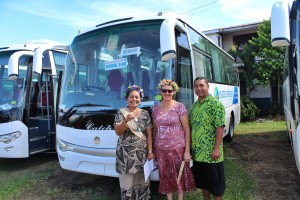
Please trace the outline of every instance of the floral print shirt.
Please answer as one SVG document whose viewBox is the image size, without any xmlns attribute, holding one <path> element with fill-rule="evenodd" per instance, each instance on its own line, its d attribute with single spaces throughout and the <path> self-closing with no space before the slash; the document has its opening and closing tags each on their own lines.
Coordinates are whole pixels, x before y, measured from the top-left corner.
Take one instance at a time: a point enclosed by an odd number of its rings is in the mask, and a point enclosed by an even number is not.
<svg viewBox="0 0 300 200">
<path fill-rule="evenodd" d="M 216 163 L 221 162 L 224 160 L 223 152 L 223 148 L 222 143 L 220 149 L 220 158 L 217 160 L 212 160 L 212 150 L 213 150 L 216 138 L 216 129 L 221 126 L 224 126 L 225 122 L 225 111 L 224 107 L 219 100 L 215 99 L 212 95 L 208 95 L 203 101 L 202 103 L 198 100 L 193 104 L 190 115 L 191 135 L 191 141 L 192 141 L 191 145 L 193 160 L 200 162 L 212 163 Z"/>
</svg>

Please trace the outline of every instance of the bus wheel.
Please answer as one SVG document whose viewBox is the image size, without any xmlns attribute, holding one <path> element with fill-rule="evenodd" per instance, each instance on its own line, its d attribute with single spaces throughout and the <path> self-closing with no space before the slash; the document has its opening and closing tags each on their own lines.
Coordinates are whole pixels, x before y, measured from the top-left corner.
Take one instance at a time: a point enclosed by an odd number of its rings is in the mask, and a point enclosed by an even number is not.
<svg viewBox="0 0 300 200">
<path fill-rule="evenodd" d="M 225 141 L 228 142 L 232 142 L 233 140 L 234 130 L 234 126 L 233 117 L 231 116 L 230 118 L 229 129 L 228 133 L 224 138 Z"/>
</svg>

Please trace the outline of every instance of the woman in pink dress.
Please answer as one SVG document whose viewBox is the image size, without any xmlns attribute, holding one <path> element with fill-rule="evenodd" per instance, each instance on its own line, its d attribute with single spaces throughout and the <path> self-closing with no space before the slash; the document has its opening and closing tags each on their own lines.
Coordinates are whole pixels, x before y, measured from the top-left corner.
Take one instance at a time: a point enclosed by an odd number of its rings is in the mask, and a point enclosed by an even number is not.
<svg viewBox="0 0 300 200">
<path fill-rule="evenodd" d="M 178 85 L 173 81 L 163 79 L 158 86 L 162 99 L 161 103 L 153 107 L 152 114 L 154 129 L 155 149 L 156 159 L 159 167 L 160 183 L 158 191 L 160 193 L 166 194 L 168 200 L 173 199 L 173 192 L 178 192 L 178 199 L 183 199 L 185 191 L 195 190 L 195 186 L 194 179 L 189 164 L 191 160 L 190 147 L 190 131 L 187 110 L 183 104 L 172 99 L 174 95 L 179 90 Z"/>
</svg>

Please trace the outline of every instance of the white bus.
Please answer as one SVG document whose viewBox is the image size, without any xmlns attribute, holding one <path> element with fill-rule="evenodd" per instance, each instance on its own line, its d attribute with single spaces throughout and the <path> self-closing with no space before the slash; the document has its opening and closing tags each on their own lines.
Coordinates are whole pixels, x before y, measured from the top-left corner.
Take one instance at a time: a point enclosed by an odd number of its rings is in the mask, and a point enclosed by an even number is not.
<svg viewBox="0 0 300 200">
<path fill-rule="evenodd" d="M 189 111 L 196 98 L 193 91 L 193 80 L 198 76 L 206 76 L 210 81 L 210 93 L 219 98 L 226 108 L 226 128 L 223 135 L 231 141 L 234 127 L 238 124 L 240 119 L 239 76 L 234 60 L 227 53 L 211 42 L 208 38 L 174 14 L 161 12 L 148 18 L 136 18 L 132 17 L 111 21 L 98 25 L 91 30 L 81 33 L 75 37 L 70 46 L 64 75 L 62 81 L 62 86 L 58 113 L 59 117 L 57 127 L 57 151 L 61 167 L 68 170 L 100 175 L 118 177 L 115 168 L 116 147 L 118 138 L 113 127 L 114 119 L 118 108 L 126 106 L 126 102 L 124 98 L 125 90 L 128 85 L 137 84 L 143 88 L 145 96 L 141 103 L 141 107 L 147 109 L 158 103 L 155 97 L 159 92 L 156 87 L 161 79 L 170 79 L 176 81 L 180 88 L 180 92 L 176 95 L 176 99 L 184 104 Z M 157 180 L 158 177 L 156 171 L 150 175 L 152 180 Z"/>
<path fill-rule="evenodd" d="M 299 101 L 300 95 L 300 52 L 299 48 L 300 44 L 300 0 L 295 0 L 291 6 L 285 1 L 275 3 L 272 9 L 271 20 L 271 33 L 272 45 L 275 46 L 286 47 L 286 53 L 283 68 L 283 103 L 285 115 L 287 126 L 287 134 L 292 146 L 294 153 L 296 164 L 300 174 L 300 125 L 299 127 L 300 119 L 300 99 Z"/>
<path fill-rule="evenodd" d="M 36 153 L 52 150 L 54 151 L 56 146 L 55 144 L 56 138 L 55 136 L 56 114 L 59 73 L 63 71 L 65 61 L 67 52 L 67 46 L 48 40 L 37 40 L 22 44 L 18 44 L 0 48 L 0 142 L 0 158 L 24 158 Z"/>
</svg>

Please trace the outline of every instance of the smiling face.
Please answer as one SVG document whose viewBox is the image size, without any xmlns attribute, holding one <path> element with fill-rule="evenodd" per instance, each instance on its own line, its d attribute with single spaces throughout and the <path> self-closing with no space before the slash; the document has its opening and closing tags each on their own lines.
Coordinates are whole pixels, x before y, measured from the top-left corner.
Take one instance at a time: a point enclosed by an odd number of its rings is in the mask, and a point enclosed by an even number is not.
<svg viewBox="0 0 300 200">
<path fill-rule="evenodd" d="M 194 83 L 194 89 L 195 93 L 198 97 L 201 102 L 209 93 L 209 86 L 207 82 L 203 79 L 201 80 L 196 80 Z"/>
<path fill-rule="evenodd" d="M 139 106 L 140 102 L 140 95 L 138 91 L 134 90 L 130 92 L 127 98 L 127 101 L 128 107 L 133 109 Z"/>
<path fill-rule="evenodd" d="M 173 98 L 173 94 L 174 96 L 175 92 L 172 86 L 168 85 L 163 86 L 160 90 L 160 94 L 162 95 L 164 101 L 165 100 L 172 100 Z"/>
</svg>

